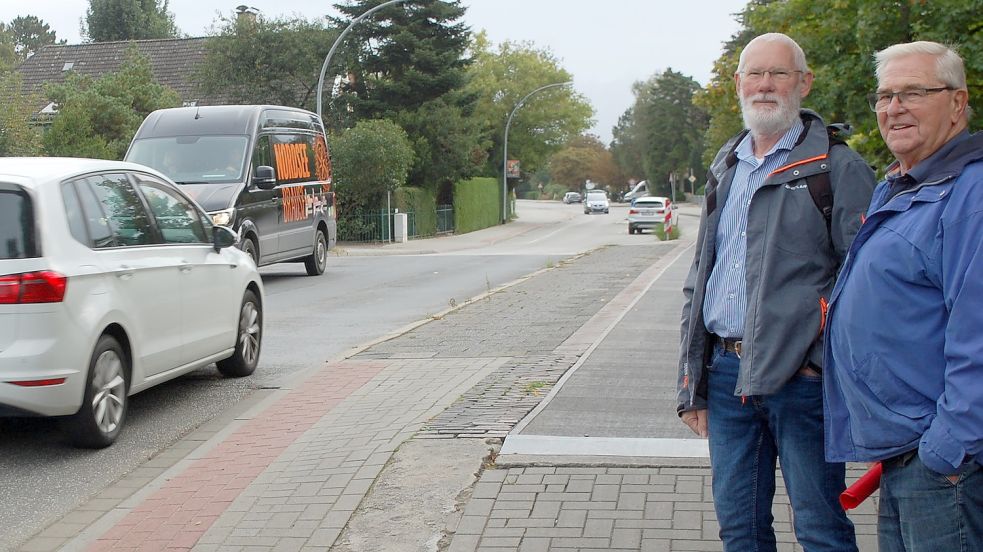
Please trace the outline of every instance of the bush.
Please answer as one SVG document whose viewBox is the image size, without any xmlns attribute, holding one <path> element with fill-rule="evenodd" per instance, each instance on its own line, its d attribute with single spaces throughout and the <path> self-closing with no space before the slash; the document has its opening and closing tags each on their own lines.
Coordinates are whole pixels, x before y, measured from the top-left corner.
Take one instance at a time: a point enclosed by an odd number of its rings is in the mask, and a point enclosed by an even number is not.
<svg viewBox="0 0 983 552">
<path fill-rule="evenodd" d="M 414 213 L 415 221 L 415 236 L 419 237 L 436 235 L 437 231 L 436 200 L 432 191 L 417 187 L 407 186 L 397 189 L 394 198 L 396 208 L 405 213 Z"/>
<path fill-rule="evenodd" d="M 487 177 L 480 177 L 458 182 L 454 187 L 454 209 L 455 233 L 465 233 L 497 225 L 501 219 L 501 193 L 498 179 Z"/>
<path fill-rule="evenodd" d="M 653 228 L 653 232 L 660 241 L 666 241 L 666 237 L 664 229 L 664 226 L 660 225 Z M 680 235 L 680 228 L 678 224 L 672 226 L 668 239 L 673 240 L 678 239 Z"/>
</svg>

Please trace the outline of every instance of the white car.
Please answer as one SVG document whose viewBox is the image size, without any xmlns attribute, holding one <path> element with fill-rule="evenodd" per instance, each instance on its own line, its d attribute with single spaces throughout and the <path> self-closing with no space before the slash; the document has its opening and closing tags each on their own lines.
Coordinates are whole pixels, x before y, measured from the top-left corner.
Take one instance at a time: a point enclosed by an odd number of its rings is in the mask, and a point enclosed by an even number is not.
<svg viewBox="0 0 983 552">
<path fill-rule="evenodd" d="M 261 347 L 263 288 L 255 264 L 245 252 L 231 246 L 238 240 L 233 230 L 213 226 L 207 214 L 161 173 L 140 165 L 115 161 L 57 158 L 0 158 L 0 416 L 65 416 L 66 434 L 77 446 L 96 448 L 111 445 L 124 425 L 129 396 L 213 362 L 224 376 L 247 376 L 256 369 Z"/>
<path fill-rule="evenodd" d="M 652 196 L 644 196 L 636 199 L 632 202 L 628 212 L 628 234 L 641 233 L 643 229 L 651 229 L 664 224 L 667 212 L 671 211 L 671 203 L 668 197 Z"/>
<path fill-rule="evenodd" d="M 596 212 L 605 213 L 605 214 L 609 213 L 609 202 L 606 191 L 600 190 L 590 190 L 587 191 L 583 201 L 585 214 L 590 214 Z"/>
</svg>

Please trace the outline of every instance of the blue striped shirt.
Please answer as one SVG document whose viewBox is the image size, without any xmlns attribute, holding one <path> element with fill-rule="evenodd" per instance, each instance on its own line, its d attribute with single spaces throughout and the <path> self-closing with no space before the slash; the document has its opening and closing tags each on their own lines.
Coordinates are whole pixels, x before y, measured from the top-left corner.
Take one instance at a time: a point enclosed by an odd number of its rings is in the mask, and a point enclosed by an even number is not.
<svg viewBox="0 0 983 552">
<path fill-rule="evenodd" d="M 716 260 L 707 285 L 703 308 L 705 324 L 708 331 L 722 337 L 739 339 L 743 337 L 747 305 L 746 269 L 745 264 L 747 248 L 746 232 L 747 226 L 747 215 L 753 194 L 759 189 L 771 172 L 785 164 L 793 147 L 805 126 L 797 119 L 795 123 L 765 156 L 763 160 L 755 159 L 750 132 L 734 150 L 738 161 L 727 199 L 724 203 L 716 233 Z"/>
</svg>

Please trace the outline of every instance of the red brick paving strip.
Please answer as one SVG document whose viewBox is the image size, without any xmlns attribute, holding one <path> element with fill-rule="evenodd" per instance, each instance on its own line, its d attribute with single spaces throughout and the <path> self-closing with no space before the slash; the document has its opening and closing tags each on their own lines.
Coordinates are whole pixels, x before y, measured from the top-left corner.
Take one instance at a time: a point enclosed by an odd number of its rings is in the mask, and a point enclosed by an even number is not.
<svg viewBox="0 0 983 552">
<path fill-rule="evenodd" d="M 202 458 L 198 460 L 131 511 L 86 550 L 93 552 L 107 550 L 136 550 L 143 551 L 190 550 L 228 507 L 285 449 L 333 408 L 379 373 L 388 363 L 378 361 L 344 361 L 329 364 L 305 382 L 246 423 Z"/>
</svg>

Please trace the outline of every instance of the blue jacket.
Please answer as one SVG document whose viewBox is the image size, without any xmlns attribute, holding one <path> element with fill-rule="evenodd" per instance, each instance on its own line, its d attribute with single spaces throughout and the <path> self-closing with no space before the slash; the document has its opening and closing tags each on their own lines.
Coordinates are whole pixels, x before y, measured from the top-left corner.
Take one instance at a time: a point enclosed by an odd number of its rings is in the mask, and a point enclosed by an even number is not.
<svg viewBox="0 0 983 552">
<path fill-rule="evenodd" d="M 871 461 L 885 459 L 916 448 L 923 463 L 937 473 L 954 474 L 969 460 L 983 464 L 983 134 L 963 132 L 904 176 L 911 188 L 891 197 L 891 178 L 877 186 L 866 219 L 851 246 L 829 303 L 824 372 L 826 455 L 828 461 Z"/>
</svg>

